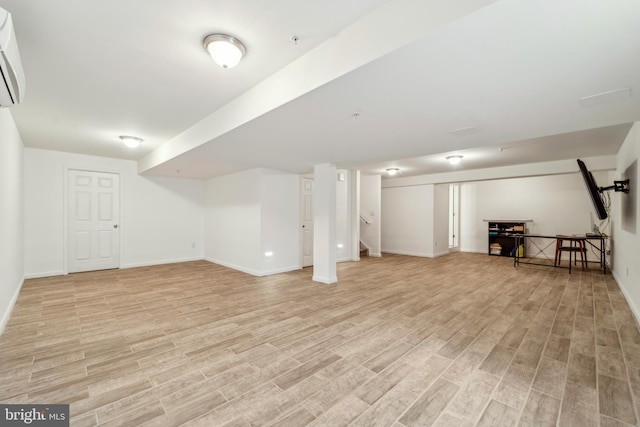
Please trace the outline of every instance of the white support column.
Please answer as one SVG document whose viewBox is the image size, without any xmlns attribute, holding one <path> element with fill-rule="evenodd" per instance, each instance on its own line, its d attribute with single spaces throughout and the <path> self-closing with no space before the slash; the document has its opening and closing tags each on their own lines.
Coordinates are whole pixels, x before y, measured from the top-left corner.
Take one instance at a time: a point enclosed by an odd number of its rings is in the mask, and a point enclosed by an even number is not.
<svg viewBox="0 0 640 427">
<path fill-rule="evenodd" d="M 314 186 L 313 190 L 314 220 L 314 232 L 313 281 L 329 284 L 337 282 L 336 263 L 336 192 L 337 170 L 336 166 L 332 164 L 323 164 L 314 166 Z"/>
</svg>

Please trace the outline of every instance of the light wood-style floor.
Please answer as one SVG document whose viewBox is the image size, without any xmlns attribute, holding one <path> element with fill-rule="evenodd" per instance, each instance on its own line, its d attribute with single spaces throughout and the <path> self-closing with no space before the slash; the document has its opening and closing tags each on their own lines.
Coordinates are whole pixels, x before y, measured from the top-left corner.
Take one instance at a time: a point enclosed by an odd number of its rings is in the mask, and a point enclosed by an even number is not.
<svg viewBox="0 0 640 427">
<path fill-rule="evenodd" d="M 178 425 L 225 426 L 273 425 L 370 426 L 621 426 L 638 424 L 640 404 L 640 333 L 625 299 L 610 275 L 530 266 L 514 269 L 511 259 L 477 254 L 458 253 L 435 259 L 387 255 L 339 265 L 339 284 L 327 285 L 311 282 L 311 270 L 258 278 L 202 261 L 153 267 L 86 273 L 27 281 L 0 342 L 0 401 L 7 403 L 70 403 L 73 426 L 171 426 Z"/>
</svg>

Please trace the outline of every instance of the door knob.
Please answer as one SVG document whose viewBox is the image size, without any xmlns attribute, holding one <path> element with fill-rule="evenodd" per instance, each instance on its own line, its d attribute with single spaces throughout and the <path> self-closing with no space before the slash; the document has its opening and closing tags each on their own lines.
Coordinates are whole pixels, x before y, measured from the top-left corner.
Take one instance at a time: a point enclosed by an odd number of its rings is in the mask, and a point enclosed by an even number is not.
<svg viewBox="0 0 640 427">
<path fill-rule="evenodd" d="M 114 224 L 113 227 L 115 229 L 119 228 L 118 227 L 118 224 Z"/>
</svg>

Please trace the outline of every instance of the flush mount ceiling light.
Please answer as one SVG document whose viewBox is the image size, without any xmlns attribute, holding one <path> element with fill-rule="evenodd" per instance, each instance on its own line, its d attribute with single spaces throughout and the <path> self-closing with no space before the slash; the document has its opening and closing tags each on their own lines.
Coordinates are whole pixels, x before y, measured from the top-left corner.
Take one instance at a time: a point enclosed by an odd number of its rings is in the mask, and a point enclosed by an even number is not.
<svg viewBox="0 0 640 427">
<path fill-rule="evenodd" d="M 397 174 L 399 172 L 399 168 L 390 168 L 386 169 L 386 171 L 389 176 L 393 176 Z"/>
<path fill-rule="evenodd" d="M 231 36 L 222 34 L 210 34 L 205 37 L 203 41 L 203 45 L 218 65 L 224 68 L 234 68 L 246 54 L 246 48 L 239 40 Z"/>
<path fill-rule="evenodd" d="M 123 144 L 129 148 L 137 148 L 143 141 L 143 139 L 137 137 L 131 136 L 121 136 L 118 138 L 120 138 Z"/>
<path fill-rule="evenodd" d="M 452 165 L 456 165 L 460 163 L 463 156 L 461 155 L 454 155 L 450 156 L 447 156 L 446 159 Z"/>
</svg>

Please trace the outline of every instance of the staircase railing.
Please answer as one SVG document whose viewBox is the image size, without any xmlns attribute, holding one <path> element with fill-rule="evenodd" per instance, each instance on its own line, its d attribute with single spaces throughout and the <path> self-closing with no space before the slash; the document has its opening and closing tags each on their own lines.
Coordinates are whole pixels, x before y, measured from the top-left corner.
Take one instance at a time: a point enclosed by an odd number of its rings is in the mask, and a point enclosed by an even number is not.
<svg viewBox="0 0 640 427">
<path fill-rule="evenodd" d="M 366 224 L 370 224 L 374 221 L 371 220 L 365 215 L 361 212 L 360 215 L 360 219 Z"/>
</svg>

